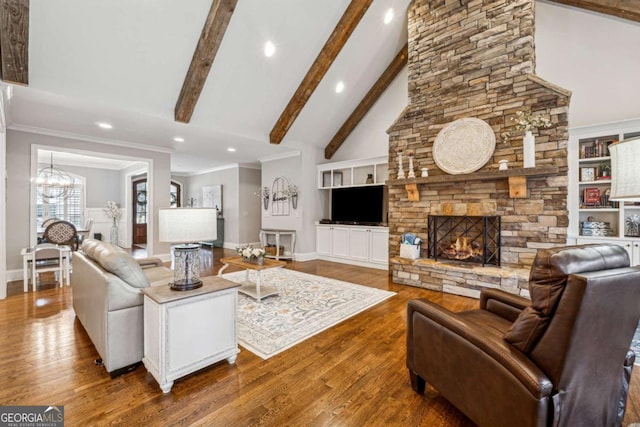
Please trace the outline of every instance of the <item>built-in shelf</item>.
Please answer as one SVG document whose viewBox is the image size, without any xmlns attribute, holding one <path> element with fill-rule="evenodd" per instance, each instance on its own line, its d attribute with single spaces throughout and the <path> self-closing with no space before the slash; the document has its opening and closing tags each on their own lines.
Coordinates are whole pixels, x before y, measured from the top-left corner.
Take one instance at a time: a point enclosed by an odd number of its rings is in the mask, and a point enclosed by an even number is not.
<svg viewBox="0 0 640 427">
<path fill-rule="evenodd" d="M 542 166 L 533 168 L 517 168 L 500 171 L 496 170 L 488 172 L 481 172 L 468 174 L 452 175 L 447 174 L 424 177 L 418 177 L 410 179 L 404 179 L 388 180 L 386 185 L 393 186 L 403 185 L 407 191 L 408 197 L 410 201 L 419 201 L 419 194 L 418 185 L 424 185 L 474 181 L 507 179 L 509 181 L 510 195 L 511 198 L 527 198 L 527 178 L 549 176 L 558 174 L 561 169 L 557 166 Z"/>
</svg>

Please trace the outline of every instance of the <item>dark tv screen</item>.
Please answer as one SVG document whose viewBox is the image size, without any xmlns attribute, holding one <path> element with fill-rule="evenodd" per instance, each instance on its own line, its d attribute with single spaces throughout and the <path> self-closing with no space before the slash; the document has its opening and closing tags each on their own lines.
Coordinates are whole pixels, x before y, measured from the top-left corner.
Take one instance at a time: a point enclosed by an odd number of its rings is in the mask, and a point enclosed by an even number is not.
<svg viewBox="0 0 640 427">
<path fill-rule="evenodd" d="M 332 189 L 331 210 L 331 217 L 332 221 L 345 222 L 372 223 L 382 223 L 387 221 L 383 218 L 384 212 L 384 186 L 368 186 L 364 187 L 359 187 L 337 188 Z"/>
</svg>

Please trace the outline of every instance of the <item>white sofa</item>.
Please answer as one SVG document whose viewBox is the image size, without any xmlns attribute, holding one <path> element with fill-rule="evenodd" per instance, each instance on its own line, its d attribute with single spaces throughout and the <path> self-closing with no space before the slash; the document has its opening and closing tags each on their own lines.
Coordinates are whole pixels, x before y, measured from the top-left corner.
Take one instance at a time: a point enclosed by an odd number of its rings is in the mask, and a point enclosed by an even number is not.
<svg viewBox="0 0 640 427">
<path fill-rule="evenodd" d="M 145 287 L 167 285 L 173 277 L 173 271 L 163 266 L 161 259 L 155 258 L 135 259 L 119 247 L 93 239 L 87 239 L 83 242 L 81 250 L 73 254 L 71 279 L 73 306 L 74 311 L 96 348 L 106 369 L 113 377 L 128 370 L 139 363 L 143 356 L 143 296 L 140 289 Z"/>
</svg>

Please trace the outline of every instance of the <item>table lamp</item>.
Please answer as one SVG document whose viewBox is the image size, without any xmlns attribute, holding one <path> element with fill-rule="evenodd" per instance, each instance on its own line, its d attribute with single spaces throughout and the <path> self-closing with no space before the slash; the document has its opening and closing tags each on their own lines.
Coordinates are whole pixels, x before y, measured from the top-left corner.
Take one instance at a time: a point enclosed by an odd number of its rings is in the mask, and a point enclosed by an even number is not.
<svg viewBox="0 0 640 427">
<path fill-rule="evenodd" d="M 638 159 L 640 159 L 640 137 L 624 140 L 612 144 L 608 146 L 611 157 L 611 170 L 612 176 L 610 200 L 634 202 L 640 202 L 640 170 L 638 164 Z"/>
<path fill-rule="evenodd" d="M 216 240 L 217 236 L 217 213 L 215 208 L 161 208 L 159 212 L 159 242 L 182 243 L 173 247 L 174 259 L 174 281 L 171 285 L 172 290 L 184 291 L 198 288 L 202 286 L 202 282 L 199 278 L 199 244 L 192 244 L 195 242 Z"/>
</svg>

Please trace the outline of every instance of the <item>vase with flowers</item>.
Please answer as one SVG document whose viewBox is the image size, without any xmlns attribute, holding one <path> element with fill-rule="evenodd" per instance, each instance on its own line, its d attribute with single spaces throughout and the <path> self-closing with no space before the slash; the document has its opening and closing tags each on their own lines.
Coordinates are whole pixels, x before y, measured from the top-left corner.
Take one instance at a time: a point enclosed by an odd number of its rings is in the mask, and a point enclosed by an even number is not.
<svg viewBox="0 0 640 427">
<path fill-rule="evenodd" d="M 295 185 L 288 185 L 288 187 L 287 188 L 283 190 L 283 194 L 288 198 L 292 201 L 291 202 L 293 209 L 297 209 L 298 195 L 298 187 Z"/>
<path fill-rule="evenodd" d="M 119 238 L 119 232 L 118 221 L 122 214 L 122 210 L 118 206 L 116 202 L 112 201 L 107 201 L 106 205 L 104 206 L 103 211 L 107 217 L 112 220 L 112 225 L 110 231 L 110 243 L 117 245 Z"/>
<path fill-rule="evenodd" d="M 526 168 L 535 167 L 535 138 L 533 134 L 533 129 L 549 128 L 552 124 L 550 119 L 547 116 L 539 114 L 532 114 L 531 112 L 517 111 L 515 117 L 511 117 L 511 121 L 515 122 L 515 131 L 524 132 L 523 141 L 523 166 Z M 502 134 L 503 142 L 507 143 L 512 134 L 511 132 L 506 132 Z"/>
<path fill-rule="evenodd" d="M 271 194 L 269 188 L 265 186 L 258 190 L 258 191 L 254 192 L 254 195 L 262 199 L 264 208 L 264 211 L 268 209 L 270 194 Z"/>
<path fill-rule="evenodd" d="M 264 264 L 265 249 L 259 247 L 255 247 L 252 245 L 243 245 L 243 246 L 236 248 L 238 255 L 242 257 L 243 261 L 260 265 Z"/>
</svg>

